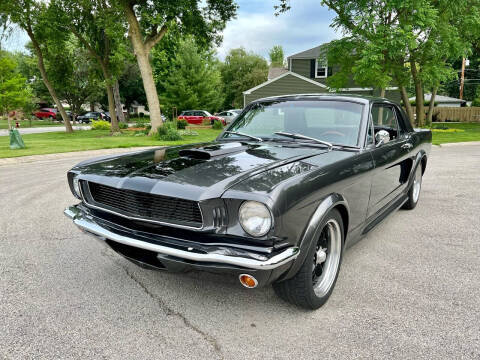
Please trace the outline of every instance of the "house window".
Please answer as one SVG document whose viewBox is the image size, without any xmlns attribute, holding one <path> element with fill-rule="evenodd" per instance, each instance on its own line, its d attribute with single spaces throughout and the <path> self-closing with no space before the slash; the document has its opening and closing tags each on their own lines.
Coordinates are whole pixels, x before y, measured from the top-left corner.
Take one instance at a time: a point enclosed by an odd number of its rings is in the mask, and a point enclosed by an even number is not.
<svg viewBox="0 0 480 360">
<path fill-rule="evenodd" d="M 315 77 L 318 78 L 326 78 L 328 74 L 328 65 L 326 60 L 316 59 L 315 66 Z"/>
</svg>

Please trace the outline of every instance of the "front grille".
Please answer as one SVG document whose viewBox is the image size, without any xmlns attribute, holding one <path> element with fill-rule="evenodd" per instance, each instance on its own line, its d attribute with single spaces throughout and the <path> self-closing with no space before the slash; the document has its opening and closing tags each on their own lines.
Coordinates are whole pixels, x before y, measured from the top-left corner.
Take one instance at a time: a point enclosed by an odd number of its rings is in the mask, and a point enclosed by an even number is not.
<svg viewBox="0 0 480 360">
<path fill-rule="evenodd" d="M 165 196 L 151 194 L 130 190 L 119 189 L 96 183 L 88 182 L 88 188 L 92 199 L 95 205 L 127 216 L 144 219 L 187 226 L 200 228 L 202 225 L 202 217 L 199 205 L 196 201 L 188 200 Z"/>
</svg>

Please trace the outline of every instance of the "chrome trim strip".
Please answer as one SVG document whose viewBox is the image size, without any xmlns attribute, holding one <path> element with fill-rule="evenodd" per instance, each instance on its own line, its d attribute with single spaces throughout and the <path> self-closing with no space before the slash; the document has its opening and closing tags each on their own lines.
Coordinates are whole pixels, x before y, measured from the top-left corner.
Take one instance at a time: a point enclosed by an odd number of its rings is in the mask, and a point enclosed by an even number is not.
<svg viewBox="0 0 480 360">
<path fill-rule="evenodd" d="M 74 206 L 65 209 L 64 214 L 73 220 L 74 224 L 83 230 L 103 240 L 107 239 L 130 246 L 156 252 L 163 255 L 166 255 L 193 261 L 220 263 L 232 265 L 255 270 L 270 270 L 276 268 L 293 260 L 298 256 L 300 251 L 298 247 L 291 247 L 276 255 L 264 261 L 236 256 L 231 256 L 212 253 L 203 254 L 191 252 L 143 241 L 117 234 L 97 224 L 93 221 L 84 216 L 82 211 Z"/>
<path fill-rule="evenodd" d="M 198 201 L 197 203 L 202 219 L 202 226 L 198 227 L 191 226 L 178 224 L 143 218 L 140 218 L 123 214 L 121 213 L 88 203 L 86 197 L 84 196 L 82 186 L 80 186 L 81 196 L 84 204 L 88 207 L 99 210 L 107 212 L 130 220 L 141 221 L 162 225 L 169 226 L 177 228 L 193 230 L 202 230 L 204 227 L 204 222 L 203 211 Z M 80 179 L 80 181 L 85 181 L 90 193 L 89 181 Z M 91 194 L 89 195 L 93 198 Z"/>
</svg>

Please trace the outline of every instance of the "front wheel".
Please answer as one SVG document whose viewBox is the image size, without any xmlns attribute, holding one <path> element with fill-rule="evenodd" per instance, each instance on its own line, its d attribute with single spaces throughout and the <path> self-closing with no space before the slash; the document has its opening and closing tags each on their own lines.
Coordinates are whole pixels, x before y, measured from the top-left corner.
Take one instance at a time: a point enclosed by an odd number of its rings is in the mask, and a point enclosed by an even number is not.
<svg viewBox="0 0 480 360">
<path fill-rule="evenodd" d="M 415 168 L 415 172 L 413 182 L 409 190 L 408 195 L 408 199 L 404 204 L 402 207 L 404 209 L 411 210 L 415 208 L 418 202 L 420 196 L 422 181 L 422 168 L 421 164 L 418 164 L 416 170 Z"/>
<path fill-rule="evenodd" d="M 326 303 L 333 290 L 339 273 L 342 257 L 344 245 L 344 231 L 342 218 L 338 210 L 334 209 L 326 216 L 323 222 L 321 232 L 317 240 L 312 242 L 309 249 L 303 264 L 295 276 L 289 279 L 278 283 L 273 284 L 276 294 L 286 301 L 290 302 L 298 306 L 309 309 L 317 309 Z"/>
</svg>

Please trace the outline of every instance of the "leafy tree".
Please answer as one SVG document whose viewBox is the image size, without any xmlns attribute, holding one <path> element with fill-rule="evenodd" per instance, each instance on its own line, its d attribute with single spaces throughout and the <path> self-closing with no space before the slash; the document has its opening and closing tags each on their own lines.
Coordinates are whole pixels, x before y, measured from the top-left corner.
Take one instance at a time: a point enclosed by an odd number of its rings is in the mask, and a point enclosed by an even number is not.
<svg viewBox="0 0 480 360">
<path fill-rule="evenodd" d="M 471 55 L 467 56 L 470 62 L 469 66 L 465 70 L 465 77 L 463 98 L 468 101 L 472 101 L 480 97 L 480 91 L 479 87 L 480 83 L 479 79 L 480 75 L 480 48 L 474 47 Z M 459 97 L 460 81 L 462 62 L 462 57 L 454 60 L 452 63 L 453 68 L 457 70 L 457 75 L 451 80 L 443 84 L 438 93 L 457 98 Z"/>
<path fill-rule="evenodd" d="M 282 46 L 278 45 L 276 45 L 271 48 L 269 52 L 270 63 L 271 67 L 284 67 L 285 65 L 284 56 L 284 52 Z"/>
<path fill-rule="evenodd" d="M 56 32 L 54 27 L 51 26 L 50 17 L 46 15 L 47 8 L 45 3 L 41 1 L 31 0 L 18 0 L 14 1 L 0 1 L 0 15 L 25 30 L 31 40 L 34 51 L 37 56 L 37 65 L 44 83 L 56 105 L 61 115 L 66 127 L 67 132 L 73 131 L 69 118 L 65 111 L 57 94 L 49 79 L 44 62 L 44 52 L 48 51 L 43 41 L 47 38 L 54 38 L 61 39 L 63 35 L 61 32 Z"/>
<path fill-rule="evenodd" d="M 114 89 L 116 78 L 120 72 L 127 53 L 126 45 L 124 36 L 126 29 L 125 25 L 120 16 L 119 10 L 114 3 L 107 3 L 102 0 L 53 0 L 50 7 L 52 14 L 56 15 L 57 22 L 58 26 L 71 31 L 90 55 L 92 59 L 96 61 L 104 78 L 108 101 L 108 108 L 111 115 L 111 131 L 115 133 L 120 131 L 117 119 L 114 115 L 116 113 Z"/>
<path fill-rule="evenodd" d="M 127 110 L 127 116 L 129 116 L 132 105 L 136 101 L 142 104 L 146 104 L 146 98 L 142 81 L 138 67 L 138 64 L 133 62 L 128 62 L 123 72 L 119 78 L 119 85 L 120 95 L 125 106 Z"/>
<path fill-rule="evenodd" d="M 265 59 L 258 55 L 248 52 L 244 48 L 231 49 L 221 69 L 223 82 L 225 87 L 225 98 L 224 107 L 244 107 L 242 92 L 258 85 L 266 81 L 268 76 L 268 65 Z"/>
<path fill-rule="evenodd" d="M 332 26 L 346 33 L 347 39 L 342 43 L 354 50 L 350 55 L 351 63 L 351 69 L 357 79 L 371 79 L 382 87 L 393 80 L 399 87 L 403 101 L 412 120 L 413 118 L 407 95 L 406 86 L 410 81 L 414 84 L 416 100 L 416 117 L 418 125 L 423 125 L 425 118 L 423 103 L 424 88 L 430 88 L 434 95 L 440 84 L 454 76 L 452 67 L 448 60 L 469 54 L 473 40 L 480 36 L 479 28 L 480 20 L 478 14 L 480 10 L 480 0 L 459 0 L 454 2 L 449 0 L 409 0 L 405 1 L 387 0 L 380 2 L 373 0 L 358 1 L 348 0 L 323 0 L 322 4 L 327 6 L 336 13 Z M 277 13 L 287 11 L 290 7 L 290 0 L 281 0 L 277 8 Z M 434 100 L 433 98 L 428 113 L 428 118 L 432 115 Z"/>
<path fill-rule="evenodd" d="M 152 132 L 162 125 L 159 102 L 151 65 L 149 59 L 149 55 L 153 47 L 162 40 L 168 29 L 173 27 L 177 28 L 181 34 L 193 34 L 199 42 L 211 43 L 220 41 L 219 31 L 223 30 L 226 22 L 234 16 L 237 8 L 233 0 L 209 0 L 205 2 L 198 0 L 154 0 L 150 1 L 138 0 L 119 0 L 129 25 L 129 34 L 136 56 L 142 77 L 149 108 L 152 125 Z"/>
<path fill-rule="evenodd" d="M 10 119 L 8 116 L 9 111 L 20 109 L 26 107 L 30 102 L 32 96 L 29 88 L 26 84 L 26 78 L 22 77 L 22 75 L 17 72 L 17 63 L 4 53 L 0 52 L 0 114 L 7 116 L 9 120 L 9 128 L 11 128 Z"/>
<path fill-rule="evenodd" d="M 222 86 L 221 75 L 218 62 L 214 59 L 212 51 L 208 51 L 200 49 L 192 37 L 188 37 L 179 43 L 177 54 L 171 72 L 163 82 L 165 92 L 161 95 L 169 114 L 173 107 L 177 108 L 178 112 L 188 109 L 205 109 L 213 112 L 219 109 L 223 102 Z"/>
</svg>

